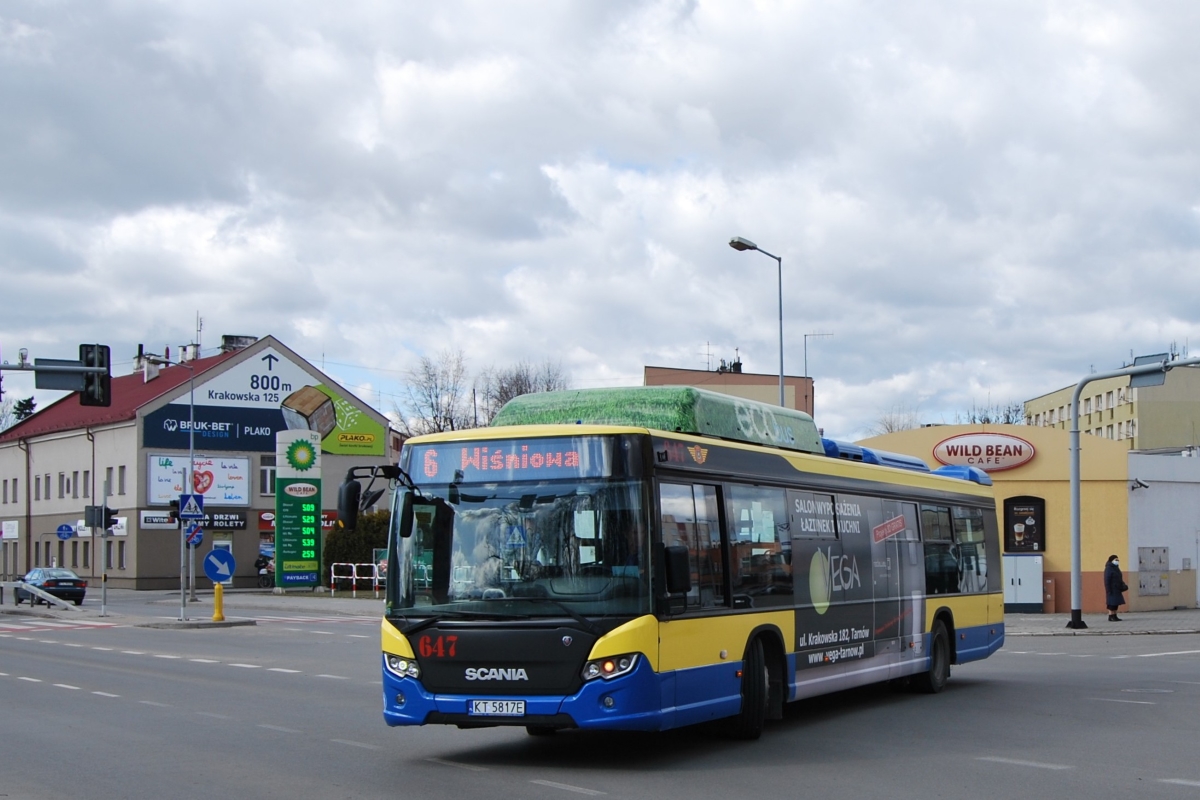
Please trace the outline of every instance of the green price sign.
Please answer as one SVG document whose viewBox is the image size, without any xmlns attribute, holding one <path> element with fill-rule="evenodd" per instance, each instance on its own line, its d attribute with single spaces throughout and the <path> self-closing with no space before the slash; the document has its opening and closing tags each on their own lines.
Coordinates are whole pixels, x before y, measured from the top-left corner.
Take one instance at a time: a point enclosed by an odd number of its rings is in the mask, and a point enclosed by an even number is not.
<svg viewBox="0 0 1200 800">
<path fill-rule="evenodd" d="M 280 587 L 302 587 L 319 585 L 322 554 L 321 501 L 321 478 L 290 479 L 278 478 L 276 482 L 276 525 L 275 542 L 276 585 Z"/>
</svg>

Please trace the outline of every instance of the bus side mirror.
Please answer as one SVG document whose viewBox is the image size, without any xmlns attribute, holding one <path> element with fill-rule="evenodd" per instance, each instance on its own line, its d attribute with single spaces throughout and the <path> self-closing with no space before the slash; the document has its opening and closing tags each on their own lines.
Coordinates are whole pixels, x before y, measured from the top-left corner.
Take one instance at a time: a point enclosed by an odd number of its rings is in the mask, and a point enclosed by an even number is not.
<svg viewBox="0 0 1200 800">
<path fill-rule="evenodd" d="M 397 533 L 402 538 L 408 538 L 412 536 L 414 525 L 414 514 L 413 493 L 407 491 L 402 494 Z"/>
<path fill-rule="evenodd" d="M 667 593 L 672 594 L 687 594 L 691 589 L 691 573 L 688 548 L 676 545 L 664 548 L 664 565 Z"/>
<path fill-rule="evenodd" d="M 360 483 L 355 479 L 348 477 L 346 481 L 339 486 L 338 495 L 338 520 L 343 528 L 352 530 L 356 528 L 362 489 Z"/>
</svg>

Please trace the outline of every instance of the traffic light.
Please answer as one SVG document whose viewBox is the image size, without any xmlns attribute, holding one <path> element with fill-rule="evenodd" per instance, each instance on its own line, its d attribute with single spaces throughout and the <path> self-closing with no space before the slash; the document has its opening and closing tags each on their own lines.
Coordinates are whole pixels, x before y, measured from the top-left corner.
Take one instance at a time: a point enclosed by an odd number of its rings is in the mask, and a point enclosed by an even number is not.
<svg viewBox="0 0 1200 800">
<path fill-rule="evenodd" d="M 102 507 L 102 528 L 107 531 L 110 531 L 117 526 L 117 520 L 116 516 L 118 512 L 117 510 L 106 507 Z"/>
<path fill-rule="evenodd" d="M 84 367 L 99 367 L 104 369 L 104 373 L 90 372 L 84 374 L 84 387 L 80 393 L 80 404 L 84 406 L 100 406 L 107 407 L 111 405 L 111 382 L 110 349 L 107 345 L 91 344 L 80 344 L 79 349 L 79 360 Z"/>
</svg>

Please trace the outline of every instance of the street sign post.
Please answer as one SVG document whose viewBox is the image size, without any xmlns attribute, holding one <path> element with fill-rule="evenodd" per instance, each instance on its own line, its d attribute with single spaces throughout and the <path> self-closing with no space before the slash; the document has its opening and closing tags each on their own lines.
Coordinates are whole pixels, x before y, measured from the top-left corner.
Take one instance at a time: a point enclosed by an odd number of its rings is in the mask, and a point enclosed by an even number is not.
<svg viewBox="0 0 1200 800">
<path fill-rule="evenodd" d="M 236 562 L 231 552 L 223 549 L 212 549 L 205 558 L 203 563 L 206 576 L 215 584 L 228 582 L 232 579 L 236 566 Z"/>
<path fill-rule="evenodd" d="M 68 524 L 63 524 L 58 527 L 56 531 L 58 538 L 65 541 L 71 538 L 75 535 L 75 528 Z"/>
</svg>

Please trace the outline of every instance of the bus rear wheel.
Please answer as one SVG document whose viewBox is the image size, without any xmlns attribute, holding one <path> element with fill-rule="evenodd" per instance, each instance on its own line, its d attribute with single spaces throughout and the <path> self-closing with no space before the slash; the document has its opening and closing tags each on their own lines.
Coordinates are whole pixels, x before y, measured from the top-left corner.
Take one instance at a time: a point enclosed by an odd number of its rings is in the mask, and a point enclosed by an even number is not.
<svg viewBox="0 0 1200 800">
<path fill-rule="evenodd" d="M 730 737 L 743 740 L 757 740 L 761 735 L 766 719 L 769 694 L 769 675 L 762 640 L 756 637 L 748 644 L 742 668 L 742 706 L 739 714 L 730 719 L 728 730 Z"/>
<path fill-rule="evenodd" d="M 934 624 L 931 635 L 930 644 L 930 665 L 928 671 L 914 678 L 914 687 L 922 692 L 932 694 L 941 692 L 945 687 L 950 675 L 950 645 L 949 636 L 945 625 L 941 620 L 937 620 Z"/>
</svg>

